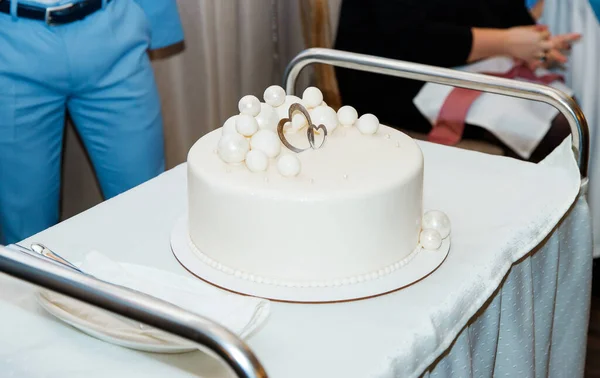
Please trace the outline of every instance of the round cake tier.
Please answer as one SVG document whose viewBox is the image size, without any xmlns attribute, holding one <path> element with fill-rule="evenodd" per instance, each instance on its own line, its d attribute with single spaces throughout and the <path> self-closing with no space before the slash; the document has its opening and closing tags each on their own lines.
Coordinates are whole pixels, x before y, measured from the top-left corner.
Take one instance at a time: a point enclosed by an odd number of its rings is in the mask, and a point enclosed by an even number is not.
<svg viewBox="0 0 600 378">
<path fill-rule="evenodd" d="M 403 260 L 417 248 L 421 226 L 423 182 L 423 158 L 421 150 L 409 136 L 383 125 L 375 135 L 363 135 L 355 128 L 339 128 L 329 135 L 325 147 L 296 154 L 302 165 L 301 173 L 295 177 L 284 177 L 278 172 L 274 159 L 266 172 L 253 173 L 243 165 L 228 165 L 217 156 L 216 147 L 221 136 L 221 129 L 216 130 L 201 138 L 191 149 L 188 158 L 189 231 L 191 240 L 197 249 L 233 274 L 245 274 L 275 281 L 327 281 L 370 273 L 387 268 Z M 301 145 L 306 136 L 299 133 L 287 135 L 293 145 Z M 281 154 L 293 154 L 284 148 Z"/>
</svg>

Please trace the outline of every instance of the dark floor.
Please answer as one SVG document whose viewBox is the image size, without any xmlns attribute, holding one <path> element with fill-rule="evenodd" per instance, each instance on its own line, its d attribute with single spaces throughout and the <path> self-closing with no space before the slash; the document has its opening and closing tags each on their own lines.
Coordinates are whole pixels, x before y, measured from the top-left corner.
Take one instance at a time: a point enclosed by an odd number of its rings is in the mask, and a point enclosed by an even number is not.
<svg viewBox="0 0 600 378">
<path fill-rule="evenodd" d="M 588 341 L 586 361 L 586 372 L 585 376 L 589 378 L 600 378 L 600 297 L 594 295 L 592 298 L 590 320 L 588 334 Z"/>
</svg>

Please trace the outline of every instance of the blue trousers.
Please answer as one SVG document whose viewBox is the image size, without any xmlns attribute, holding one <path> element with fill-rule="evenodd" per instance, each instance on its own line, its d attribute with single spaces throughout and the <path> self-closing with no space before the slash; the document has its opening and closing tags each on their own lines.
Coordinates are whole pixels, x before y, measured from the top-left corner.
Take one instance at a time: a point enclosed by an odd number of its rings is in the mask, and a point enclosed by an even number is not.
<svg viewBox="0 0 600 378">
<path fill-rule="evenodd" d="M 0 244 L 14 243 L 53 225 L 59 220 L 59 206 L 62 148 L 66 111 L 70 115 L 90 157 L 104 197 L 110 198 L 160 174 L 164 169 L 164 149 L 162 119 L 159 96 L 147 52 L 150 42 L 150 28 L 143 10 L 132 0 L 114 0 L 103 9 L 81 21 L 59 26 L 48 26 L 44 22 L 0 14 Z"/>
</svg>

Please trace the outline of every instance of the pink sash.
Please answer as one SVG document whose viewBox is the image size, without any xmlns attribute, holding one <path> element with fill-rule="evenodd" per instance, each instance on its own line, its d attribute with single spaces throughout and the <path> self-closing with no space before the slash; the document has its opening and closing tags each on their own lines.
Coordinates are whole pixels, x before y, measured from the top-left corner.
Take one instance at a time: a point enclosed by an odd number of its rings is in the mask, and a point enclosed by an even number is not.
<svg viewBox="0 0 600 378">
<path fill-rule="evenodd" d="M 428 136 L 428 141 L 451 146 L 458 144 L 462 138 L 465 126 L 465 121 L 469 110 L 473 103 L 483 92 L 462 88 L 454 88 L 447 97 L 439 112 L 436 122 Z M 484 74 L 511 79 L 520 78 L 530 81 L 547 85 L 557 80 L 564 81 L 563 76 L 556 74 L 548 74 L 540 76 L 536 76 L 532 70 L 524 64 L 516 64 L 512 69 L 505 73 L 495 73 L 481 72 Z"/>
</svg>

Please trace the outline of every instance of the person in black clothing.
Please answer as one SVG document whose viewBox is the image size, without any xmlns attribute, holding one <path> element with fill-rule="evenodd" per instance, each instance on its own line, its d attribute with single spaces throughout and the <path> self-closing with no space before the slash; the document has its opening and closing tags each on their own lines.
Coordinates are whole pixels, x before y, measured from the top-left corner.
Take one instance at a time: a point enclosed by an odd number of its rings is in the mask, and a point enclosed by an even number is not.
<svg viewBox="0 0 600 378">
<path fill-rule="evenodd" d="M 336 49 L 437 66 L 452 68 L 490 57 L 504 55 L 529 63 L 532 68 L 566 62 L 566 58 L 561 51 L 568 48 L 579 37 L 576 33 L 552 37 L 546 27 L 537 24 L 522 0 L 343 0 L 335 45 Z M 336 74 L 343 103 L 352 104 L 361 113 L 372 113 L 377 115 L 382 123 L 422 133 L 430 132 L 432 126 L 413 104 L 413 99 L 423 86 L 424 82 L 338 68 Z M 565 119 L 556 119 L 547 135 L 533 154 L 530 160 L 538 161 L 554 149 L 571 132 Z M 502 146 L 509 155 L 515 156 L 510 150 L 488 132 L 468 124 L 465 130 L 465 138 L 486 139 Z"/>
</svg>

